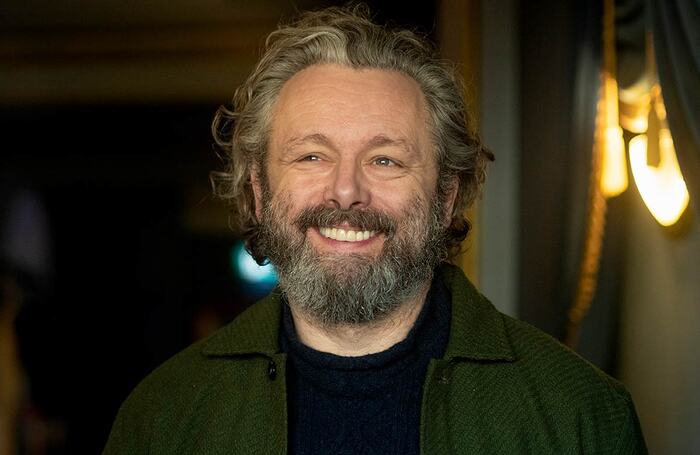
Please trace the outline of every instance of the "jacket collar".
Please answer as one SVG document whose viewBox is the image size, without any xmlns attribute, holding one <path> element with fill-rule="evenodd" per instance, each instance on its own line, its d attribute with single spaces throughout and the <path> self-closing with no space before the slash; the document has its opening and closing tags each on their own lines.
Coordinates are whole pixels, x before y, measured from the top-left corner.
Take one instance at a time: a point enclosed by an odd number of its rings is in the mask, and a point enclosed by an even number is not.
<svg viewBox="0 0 700 455">
<path fill-rule="evenodd" d="M 482 361 L 514 361 L 515 357 L 508 340 L 502 315 L 475 288 L 458 267 L 445 264 L 439 269 L 445 283 L 452 295 L 452 308 L 450 334 L 444 359 L 449 360 L 468 359 Z M 281 321 L 283 300 L 278 287 L 268 296 L 245 311 L 229 324 L 218 331 L 203 342 L 202 353 L 206 356 L 232 356 L 258 354 L 270 357 L 280 352 L 278 337 Z"/>
<path fill-rule="evenodd" d="M 269 357 L 280 352 L 278 337 L 282 312 L 283 300 L 279 288 L 275 288 L 270 294 L 244 311 L 230 323 L 219 330 L 204 341 L 202 351 L 205 356 L 230 356 L 256 354 L 261 354 Z"/>
<path fill-rule="evenodd" d="M 515 361 L 515 356 L 508 338 L 503 318 L 507 317 L 497 311 L 491 303 L 483 296 L 477 290 L 464 274 L 461 269 L 452 265 L 446 264 L 441 267 L 441 272 L 445 283 L 452 293 L 452 316 L 449 340 L 444 358 L 448 360 L 467 359 L 482 361 Z"/>
</svg>

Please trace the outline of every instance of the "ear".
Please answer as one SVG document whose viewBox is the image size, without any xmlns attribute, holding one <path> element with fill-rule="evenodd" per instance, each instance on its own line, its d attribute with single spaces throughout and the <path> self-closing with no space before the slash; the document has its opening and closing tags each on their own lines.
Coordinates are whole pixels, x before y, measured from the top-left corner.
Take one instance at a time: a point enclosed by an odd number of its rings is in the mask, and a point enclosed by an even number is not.
<svg viewBox="0 0 700 455">
<path fill-rule="evenodd" d="M 253 191 L 255 208 L 255 215 L 257 220 L 260 221 L 262 217 L 262 187 L 259 180 L 259 174 L 257 166 L 252 166 L 250 173 L 250 178 L 251 186 Z"/>
<path fill-rule="evenodd" d="M 451 180 L 446 196 L 445 194 L 444 207 L 443 222 L 445 227 L 449 227 L 452 218 L 452 214 L 459 188 L 459 180 L 454 176 Z"/>
</svg>

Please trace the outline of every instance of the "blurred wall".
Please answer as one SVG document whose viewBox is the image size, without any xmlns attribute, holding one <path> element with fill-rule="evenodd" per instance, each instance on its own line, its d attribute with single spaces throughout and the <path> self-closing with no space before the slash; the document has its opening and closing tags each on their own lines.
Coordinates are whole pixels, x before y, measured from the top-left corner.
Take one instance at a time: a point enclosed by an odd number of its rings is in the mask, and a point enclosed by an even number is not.
<svg viewBox="0 0 700 455">
<path fill-rule="evenodd" d="M 518 313 L 519 263 L 519 221 L 518 213 L 520 180 L 519 91 L 520 51 L 519 44 L 518 3 L 514 0 L 482 1 L 481 27 L 482 31 L 481 80 L 481 132 L 486 143 L 495 153 L 496 161 L 490 164 L 488 176 L 485 186 L 481 212 L 479 269 L 481 290 L 499 310 L 513 316 Z"/>
<path fill-rule="evenodd" d="M 458 74 L 463 79 L 465 86 L 465 94 L 472 118 L 474 128 L 479 129 L 481 122 L 481 110 L 480 95 L 483 87 L 482 80 L 481 54 L 482 46 L 481 36 L 482 30 L 481 23 L 482 13 L 480 0 L 441 0 L 438 5 L 437 22 L 438 41 L 441 57 L 455 63 Z M 462 253 L 456 258 L 456 262 L 476 285 L 480 284 L 481 276 L 479 268 L 483 234 L 480 217 L 481 213 L 481 201 L 477 201 L 467 212 L 466 216 L 472 225 L 468 236 L 462 244 Z"/>
<path fill-rule="evenodd" d="M 633 187 L 629 189 L 634 192 L 630 206 L 629 215 L 626 262 L 621 315 L 620 378 L 628 387 L 635 402 L 650 453 L 667 454 L 700 454 L 700 357 L 698 353 L 700 342 L 700 226 L 697 219 L 689 221 L 688 233 L 676 237 L 656 223 Z"/>
</svg>

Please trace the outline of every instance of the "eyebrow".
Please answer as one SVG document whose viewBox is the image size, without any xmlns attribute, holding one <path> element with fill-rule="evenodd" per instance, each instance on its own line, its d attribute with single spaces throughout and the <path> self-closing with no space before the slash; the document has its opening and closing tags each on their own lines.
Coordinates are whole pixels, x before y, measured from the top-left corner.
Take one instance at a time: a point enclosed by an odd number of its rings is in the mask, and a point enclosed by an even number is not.
<svg viewBox="0 0 700 455">
<path fill-rule="evenodd" d="M 402 148 L 411 156 L 416 157 L 418 153 L 411 142 L 403 138 L 399 138 L 393 139 L 383 134 L 379 134 L 370 139 L 363 147 L 363 151 L 370 150 L 376 148 L 391 146 Z M 311 143 L 324 146 L 336 151 L 337 149 L 332 140 L 326 136 L 320 133 L 315 133 L 299 137 L 293 137 L 284 144 L 283 149 L 284 154 L 291 152 L 294 148 L 305 143 Z"/>
<path fill-rule="evenodd" d="M 414 157 L 416 156 L 417 152 L 414 147 L 412 143 L 405 139 L 401 138 L 393 139 L 381 134 L 374 137 L 368 141 L 364 149 L 368 150 L 381 147 L 392 146 L 404 149 L 406 153 Z"/>
<path fill-rule="evenodd" d="M 318 133 L 314 133 L 301 137 L 294 137 L 287 141 L 284 145 L 282 149 L 284 154 L 286 154 L 293 150 L 296 147 L 305 143 L 311 143 L 325 146 L 334 150 L 336 150 L 336 148 L 328 137 L 322 134 Z"/>
</svg>

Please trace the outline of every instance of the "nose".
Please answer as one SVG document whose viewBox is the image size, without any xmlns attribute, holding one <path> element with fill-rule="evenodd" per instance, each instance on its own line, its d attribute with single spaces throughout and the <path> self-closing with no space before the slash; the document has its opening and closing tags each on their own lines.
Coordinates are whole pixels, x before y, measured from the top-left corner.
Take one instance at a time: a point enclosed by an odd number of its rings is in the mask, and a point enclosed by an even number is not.
<svg viewBox="0 0 700 455">
<path fill-rule="evenodd" d="M 331 181 L 326 189 L 325 197 L 325 201 L 336 208 L 343 210 L 366 207 L 370 201 L 370 192 L 365 178 L 362 172 L 361 164 L 357 163 L 352 160 L 338 162 L 332 174 Z"/>
</svg>

